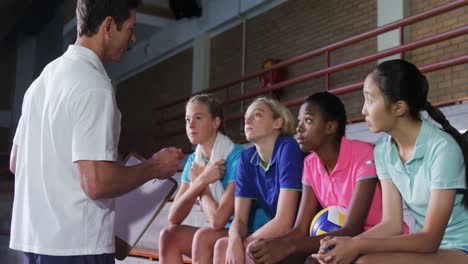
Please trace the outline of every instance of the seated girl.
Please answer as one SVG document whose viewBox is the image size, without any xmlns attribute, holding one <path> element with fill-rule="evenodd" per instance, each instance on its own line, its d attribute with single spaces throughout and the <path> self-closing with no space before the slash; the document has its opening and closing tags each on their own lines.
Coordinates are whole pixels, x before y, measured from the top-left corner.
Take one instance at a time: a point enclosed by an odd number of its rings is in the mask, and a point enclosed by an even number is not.
<svg viewBox="0 0 468 264">
<path fill-rule="evenodd" d="M 275 100 L 266 98 L 257 98 L 248 108 L 245 114 L 245 136 L 254 145 L 243 152 L 239 163 L 236 189 L 235 210 L 234 219 L 229 230 L 229 238 L 222 238 L 216 242 L 214 256 L 214 263 L 238 263 L 251 262 L 250 258 L 245 258 L 245 248 L 252 242 L 258 239 L 276 237 L 284 234 L 292 227 L 295 217 L 301 189 L 301 179 L 303 163 L 303 154 L 294 139 L 290 137 L 294 134 L 294 122 L 291 112 Z M 250 233 L 247 226 L 250 207 L 254 202 L 267 213 L 271 220 L 254 232 Z"/>
<path fill-rule="evenodd" d="M 323 263 L 352 263 L 355 259 L 357 263 L 425 263 L 449 263 L 454 264 L 468 263 L 468 196 L 466 190 L 466 183 L 468 175 L 465 165 L 468 155 L 461 150 L 467 151 L 467 142 L 456 129 L 451 126 L 442 113 L 427 101 L 428 83 L 425 77 L 416 66 L 404 60 L 390 60 L 382 63 L 366 78 L 363 89 L 365 101 L 363 109 L 367 124 L 372 132 L 384 132 L 388 134 L 379 140 L 375 149 L 376 168 L 381 182 L 383 199 L 383 215 L 380 223 L 361 235 L 354 238 L 344 237 L 324 238 L 319 253 L 313 256 Z M 410 234 L 402 235 L 403 225 L 402 200 L 416 220 L 416 231 Z M 421 110 L 426 110 L 432 119 L 442 125 L 443 131 L 420 115 Z M 331 246 L 335 247 L 330 251 L 325 250 Z"/>
<path fill-rule="evenodd" d="M 218 238 L 226 236 L 228 232 L 224 225 L 228 224 L 233 213 L 234 203 L 235 180 L 240 153 L 244 150 L 241 146 L 232 142 L 229 138 L 222 134 L 223 114 L 221 104 L 208 94 L 202 94 L 191 97 L 186 106 L 186 132 L 191 143 L 197 145 L 195 152 L 189 156 L 182 175 L 181 184 L 169 212 L 169 221 L 170 225 L 161 232 L 159 246 L 161 263 L 182 263 L 182 254 L 192 257 L 193 244 L 204 251 L 202 255 L 197 257 L 212 258 L 211 254 L 214 244 Z M 210 228 L 204 229 L 204 238 L 201 243 L 194 240 L 199 228 L 180 224 L 186 219 L 197 199 L 199 199 L 201 207 L 208 220 Z"/>
<path fill-rule="evenodd" d="M 350 140 L 345 137 L 346 117 L 345 107 L 338 97 L 328 92 L 319 92 L 307 98 L 299 111 L 297 131 L 297 141 L 302 151 L 312 153 L 305 158 L 302 179 L 302 195 L 299 212 L 293 229 L 284 235 L 270 240 L 262 240 L 255 243 L 249 248 L 249 256 L 258 263 L 274 263 L 284 260 L 289 263 L 303 263 L 310 254 L 317 252 L 320 245 L 320 239 L 326 235 L 309 236 L 309 229 L 311 221 L 318 211 L 320 207 L 339 206 L 347 210 L 344 225 L 340 228 L 327 234 L 336 236 L 341 235 L 354 236 L 370 228 L 380 222 L 382 213 L 381 190 L 378 181 L 374 161 L 374 148 L 371 144 L 356 140 Z"/>
</svg>

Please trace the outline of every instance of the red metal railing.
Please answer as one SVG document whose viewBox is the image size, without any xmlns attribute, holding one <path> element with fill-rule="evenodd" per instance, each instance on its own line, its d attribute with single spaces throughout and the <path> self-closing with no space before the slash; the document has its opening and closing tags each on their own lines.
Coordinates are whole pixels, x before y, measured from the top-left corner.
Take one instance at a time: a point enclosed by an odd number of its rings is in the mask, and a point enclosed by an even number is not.
<svg viewBox="0 0 468 264">
<path fill-rule="evenodd" d="M 266 88 L 259 89 L 249 93 L 233 98 L 226 96 L 227 100 L 223 101 L 223 105 L 227 106 L 234 103 L 239 102 L 261 95 L 274 92 L 289 86 L 320 77 L 325 76 L 325 89 L 335 94 L 342 94 L 361 89 L 363 85 L 363 82 L 348 85 L 330 90 L 330 74 L 370 62 L 396 54 L 404 55 L 404 52 L 446 40 L 464 35 L 468 33 L 468 24 L 452 30 L 409 43 L 403 45 L 403 35 L 404 27 L 425 19 L 468 5 L 468 0 L 458 0 L 432 9 L 422 13 L 403 19 L 330 45 L 311 51 L 302 55 L 291 58 L 274 65 L 267 70 L 263 70 L 250 74 L 244 76 L 237 80 L 225 83 L 225 84 L 204 90 L 203 93 L 213 93 L 224 89 L 228 95 L 230 87 L 257 77 L 269 71 L 292 65 L 321 55 L 325 55 L 326 63 L 326 68 L 275 84 Z M 330 66 L 330 52 L 337 49 L 345 47 L 390 31 L 396 29 L 400 29 L 400 46 L 392 48 L 350 61 L 338 65 Z M 419 68 L 425 73 L 461 64 L 468 63 L 468 55 L 463 55 L 458 57 L 423 66 Z M 164 105 L 154 108 L 160 111 L 178 104 L 184 103 L 191 97 L 185 97 Z M 167 118 L 162 119 L 157 123 L 161 124 L 177 120 L 183 119 L 184 115 L 180 114 Z M 287 106 L 292 106 L 301 104 L 306 98 L 299 98 L 281 103 Z M 226 116 L 225 122 L 241 119 L 244 115 L 241 113 L 236 115 Z M 183 133 L 186 131 L 175 131 L 161 137 L 171 136 Z M 452 101 L 458 101 L 461 99 L 456 99 Z M 435 103 L 435 105 L 440 105 L 440 103 Z"/>
</svg>

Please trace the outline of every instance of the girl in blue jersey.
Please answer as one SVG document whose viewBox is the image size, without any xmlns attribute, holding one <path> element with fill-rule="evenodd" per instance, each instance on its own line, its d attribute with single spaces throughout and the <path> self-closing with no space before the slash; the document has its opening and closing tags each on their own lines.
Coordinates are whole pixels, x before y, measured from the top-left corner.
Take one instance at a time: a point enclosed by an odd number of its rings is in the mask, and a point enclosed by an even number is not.
<svg viewBox="0 0 468 264">
<path fill-rule="evenodd" d="M 383 214 L 381 223 L 364 233 L 354 238 L 344 237 L 324 238 L 319 253 L 313 256 L 322 263 L 350 263 L 356 260 L 356 263 L 452 263 L 468 263 L 468 198 L 466 187 L 468 174 L 465 167 L 467 146 L 466 139 L 454 128 L 449 123 L 441 112 L 427 101 L 428 83 L 424 75 L 412 64 L 404 60 L 391 60 L 381 64 L 366 78 L 363 89 L 365 101 L 363 109 L 367 124 L 372 132 L 384 132 L 388 134 L 379 140 L 375 148 L 375 159 L 377 171 L 382 186 Z M 402 202 L 404 202 L 415 219 L 416 229 L 412 234 L 401 235 L 403 228 L 403 217 Z M 442 126 L 443 131 L 420 115 L 421 110 L 426 110 L 431 118 Z"/>
<path fill-rule="evenodd" d="M 296 141 L 291 136 L 295 133 L 293 116 L 290 111 L 275 100 L 266 98 L 259 98 L 250 105 L 245 114 L 245 132 L 247 140 L 254 145 L 243 152 L 239 164 L 236 182 L 235 207 L 234 219 L 229 230 L 229 237 L 218 240 L 215 247 L 214 263 L 238 263 L 251 262 L 250 258 L 246 257 L 245 252 L 250 243 L 258 239 L 275 237 L 286 233 L 292 226 L 294 221 L 302 187 L 301 179 L 303 163 L 303 155 Z M 264 225 L 253 233 L 249 233 L 247 224 L 249 215 L 249 210 L 254 202 L 267 213 L 269 220 Z"/>
<path fill-rule="evenodd" d="M 182 254 L 190 256 L 196 261 L 200 261 L 204 263 L 211 262 L 214 243 L 219 238 L 226 236 L 228 231 L 225 227 L 233 213 L 234 203 L 235 181 L 240 153 L 244 150 L 241 146 L 233 143 L 230 139 L 221 133 L 223 121 L 222 105 L 210 95 L 202 94 L 191 97 L 186 106 L 186 132 L 191 143 L 197 145 L 195 153 L 190 155 L 184 168 L 180 187 L 170 209 L 169 216 L 170 225 L 161 232 L 159 246 L 161 263 L 182 263 Z M 208 228 L 201 228 L 181 224 L 187 217 L 197 199 L 199 199 L 201 207 L 210 225 Z"/>
</svg>

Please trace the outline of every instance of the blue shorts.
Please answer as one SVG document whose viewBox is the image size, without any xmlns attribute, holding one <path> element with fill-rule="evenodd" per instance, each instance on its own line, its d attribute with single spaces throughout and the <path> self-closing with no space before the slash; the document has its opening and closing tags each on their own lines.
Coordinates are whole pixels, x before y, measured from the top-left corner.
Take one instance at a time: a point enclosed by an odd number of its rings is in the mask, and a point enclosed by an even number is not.
<svg viewBox="0 0 468 264">
<path fill-rule="evenodd" d="M 463 247 L 459 248 L 455 248 L 458 249 L 468 254 L 468 247 Z"/>
<path fill-rule="evenodd" d="M 24 264 L 61 264 L 65 263 L 70 264 L 115 264 L 114 254 L 87 255 L 67 256 L 54 256 L 37 254 L 24 252 Z"/>
</svg>

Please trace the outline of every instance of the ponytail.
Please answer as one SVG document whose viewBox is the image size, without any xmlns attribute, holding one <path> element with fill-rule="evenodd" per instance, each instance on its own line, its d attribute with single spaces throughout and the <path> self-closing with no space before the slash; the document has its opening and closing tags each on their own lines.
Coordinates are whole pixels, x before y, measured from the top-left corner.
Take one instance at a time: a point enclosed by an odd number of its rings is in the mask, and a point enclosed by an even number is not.
<svg viewBox="0 0 468 264">
<path fill-rule="evenodd" d="M 468 185 L 468 131 L 462 134 L 450 124 L 443 113 L 437 108 L 432 105 L 426 100 L 424 107 L 428 113 L 430 117 L 441 125 L 444 131 L 450 134 L 460 146 L 462 151 L 465 165 L 465 184 Z M 468 209 L 468 189 L 464 189 L 464 195 L 462 201 L 466 209 Z"/>
<path fill-rule="evenodd" d="M 420 111 L 426 110 L 431 118 L 440 124 L 445 132 L 451 135 L 460 146 L 462 151 L 465 165 L 465 181 L 468 186 L 468 132 L 462 134 L 450 124 L 442 112 L 437 108 L 431 105 L 427 100 L 429 87 L 427 79 L 413 63 L 400 59 L 396 59 L 383 62 L 377 66 L 373 73 L 374 77 L 377 81 L 380 89 L 385 98 L 387 103 L 391 104 L 400 101 L 405 101 L 409 107 L 409 115 L 415 120 L 419 120 L 420 116 Z M 464 206 L 468 211 L 468 190 L 464 189 L 463 201 Z"/>
</svg>

